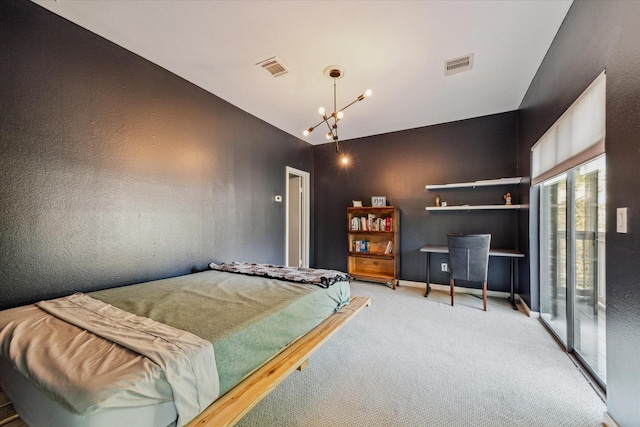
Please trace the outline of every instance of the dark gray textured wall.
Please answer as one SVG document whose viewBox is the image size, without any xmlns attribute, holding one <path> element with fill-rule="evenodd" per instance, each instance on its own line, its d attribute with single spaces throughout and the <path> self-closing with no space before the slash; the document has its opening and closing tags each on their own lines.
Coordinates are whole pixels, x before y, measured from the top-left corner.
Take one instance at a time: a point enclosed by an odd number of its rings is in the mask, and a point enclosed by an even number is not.
<svg viewBox="0 0 640 427">
<path fill-rule="evenodd" d="M 515 249 L 517 241 L 517 225 L 518 211 L 491 211 L 427 212 L 424 207 L 434 205 L 435 192 L 426 190 L 425 185 L 517 176 L 516 159 L 516 111 L 342 142 L 341 146 L 351 159 L 351 164 L 345 167 L 339 164 L 333 144 L 316 146 L 314 156 L 316 176 L 315 249 L 316 266 L 346 270 L 347 236 L 346 209 L 354 200 L 362 200 L 365 206 L 371 206 L 371 196 L 386 196 L 388 203 L 400 208 L 401 280 L 425 281 L 426 267 L 426 255 L 418 251 L 425 244 L 446 245 L 446 232 L 492 233 L 492 247 Z M 518 188 L 486 187 L 474 189 L 438 190 L 443 200 L 451 204 L 504 204 L 503 194 L 510 189 L 516 204 L 519 200 Z M 510 285 L 508 259 L 491 258 L 489 288 L 493 290 L 508 290 Z M 448 283 L 447 275 L 440 273 L 439 262 L 447 260 L 445 255 L 432 255 L 432 283 Z"/>
<path fill-rule="evenodd" d="M 621 426 L 640 426 L 640 276 L 637 258 L 640 245 L 640 194 L 639 151 L 640 116 L 640 1 L 581 1 L 575 0 L 521 104 L 519 126 L 519 168 L 529 173 L 529 149 L 605 67 L 607 75 L 606 133 L 607 173 L 606 314 L 607 369 L 607 410 Z M 615 224 L 615 208 L 628 206 L 629 234 L 617 234 Z"/>
<path fill-rule="evenodd" d="M 0 2 L 0 256 L 0 309 L 43 298 L 183 274 L 206 268 L 209 261 L 243 260 L 284 264 L 284 203 L 273 203 L 273 196 L 285 192 L 285 165 L 312 172 L 313 147 L 279 130 L 153 64 L 29 2 L 8 0 Z"/>
</svg>

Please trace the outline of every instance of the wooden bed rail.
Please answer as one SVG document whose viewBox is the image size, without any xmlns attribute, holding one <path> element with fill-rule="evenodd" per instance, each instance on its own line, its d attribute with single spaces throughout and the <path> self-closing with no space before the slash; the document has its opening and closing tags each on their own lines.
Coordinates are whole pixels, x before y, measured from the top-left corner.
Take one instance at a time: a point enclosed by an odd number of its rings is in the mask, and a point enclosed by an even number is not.
<svg viewBox="0 0 640 427">
<path fill-rule="evenodd" d="M 12 405 L 2 390 L 0 388 L 0 426 L 7 426 L 16 427 L 27 426 L 19 418 Z"/>
<path fill-rule="evenodd" d="M 302 370 L 308 363 L 309 357 L 363 308 L 371 305 L 371 299 L 367 297 L 354 296 L 348 305 L 326 319 L 319 325 L 287 347 L 277 355 L 255 371 L 236 386 L 213 403 L 203 412 L 186 425 L 187 427 L 220 426 L 232 426 L 238 421 L 296 369 Z"/>
</svg>

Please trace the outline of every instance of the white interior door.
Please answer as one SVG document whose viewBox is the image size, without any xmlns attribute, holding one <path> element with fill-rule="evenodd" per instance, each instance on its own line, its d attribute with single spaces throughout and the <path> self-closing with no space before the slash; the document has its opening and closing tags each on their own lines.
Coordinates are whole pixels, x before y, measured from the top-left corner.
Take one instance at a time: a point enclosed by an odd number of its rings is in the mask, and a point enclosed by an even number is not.
<svg viewBox="0 0 640 427">
<path fill-rule="evenodd" d="M 286 169 L 286 215 L 285 258 L 287 266 L 294 266 L 309 267 L 309 225 L 310 221 L 309 194 L 309 173 L 288 167 Z"/>
</svg>

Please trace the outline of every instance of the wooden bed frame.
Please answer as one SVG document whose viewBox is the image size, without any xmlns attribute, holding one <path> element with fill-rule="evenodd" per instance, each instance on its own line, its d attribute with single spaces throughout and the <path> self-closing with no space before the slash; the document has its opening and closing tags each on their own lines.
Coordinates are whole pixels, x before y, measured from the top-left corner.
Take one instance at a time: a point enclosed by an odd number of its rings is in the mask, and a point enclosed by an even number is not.
<svg viewBox="0 0 640 427">
<path fill-rule="evenodd" d="M 327 318 L 323 322 L 308 333 L 292 343 L 274 357 L 213 403 L 198 416 L 189 422 L 186 427 L 205 427 L 232 426 L 237 422 L 278 385 L 294 371 L 303 369 L 307 366 L 310 356 L 366 306 L 370 306 L 372 300 L 367 297 L 353 296 L 349 304 Z M 10 402 L 0 389 L 0 426 L 6 426 L 17 427 L 26 426 L 15 412 Z"/>
<path fill-rule="evenodd" d="M 26 424 L 22 423 L 18 415 L 13 408 L 11 403 L 2 390 L 0 390 L 0 426 L 19 427 L 26 426 Z"/>
<path fill-rule="evenodd" d="M 294 371 L 304 369 L 309 361 L 309 357 L 350 320 L 363 308 L 371 305 L 371 299 L 367 297 L 354 296 L 348 305 L 327 318 L 319 325 L 308 333 L 292 343 L 277 355 L 250 375 L 229 391 L 214 402 L 198 416 L 188 423 L 186 427 L 223 426 L 232 426 L 237 422 L 278 385 Z"/>
</svg>

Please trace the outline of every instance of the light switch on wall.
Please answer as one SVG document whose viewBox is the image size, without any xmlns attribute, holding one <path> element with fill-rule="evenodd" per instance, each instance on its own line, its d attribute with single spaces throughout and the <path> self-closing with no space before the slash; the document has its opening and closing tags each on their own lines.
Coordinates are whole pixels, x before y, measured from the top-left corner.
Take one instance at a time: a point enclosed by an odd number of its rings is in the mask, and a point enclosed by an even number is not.
<svg viewBox="0 0 640 427">
<path fill-rule="evenodd" d="M 627 207 L 623 207 L 621 208 L 617 208 L 616 221 L 616 229 L 617 233 L 627 233 Z"/>
</svg>

